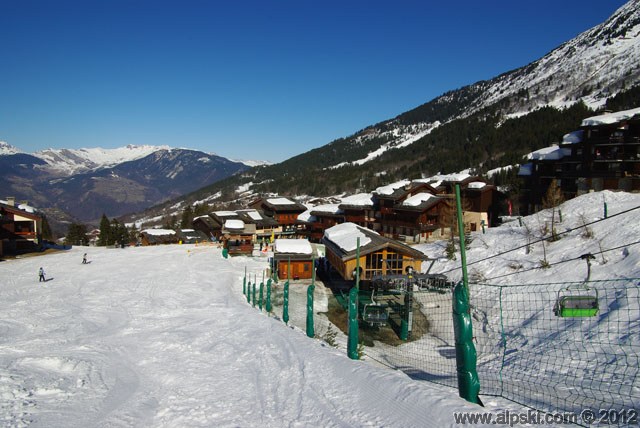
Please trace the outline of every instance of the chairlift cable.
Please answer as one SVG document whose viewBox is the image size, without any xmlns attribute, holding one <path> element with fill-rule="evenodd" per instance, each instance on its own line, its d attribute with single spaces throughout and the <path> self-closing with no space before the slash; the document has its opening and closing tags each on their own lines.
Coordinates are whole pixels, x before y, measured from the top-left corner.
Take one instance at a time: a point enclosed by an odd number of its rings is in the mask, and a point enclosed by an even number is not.
<svg viewBox="0 0 640 428">
<path fill-rule="evenodd" d="M 488 260 L 515 251 L 525 248 L 540 242 L 546 241 L 555 237 L 552 234 L 552 236 L 542 238 L 538 240 L 530 242 L 526 244 L 486 257 L 482 259 L 467 263 L 467 267 L 468 266 Z M 640 208 L 640 206 L 637 206 L 618 213 L 610 215 L 608 217 L 597 220 L 581 225 L 577 227 L 560 232 L 557 232 L 555 236 L 563 235 L 586 227 L 615 217 L 632 211 Z M 459 269 L 461 267 L 457 267 L 439 273 L 443 274 L 449 273 Z"/>
</svg>

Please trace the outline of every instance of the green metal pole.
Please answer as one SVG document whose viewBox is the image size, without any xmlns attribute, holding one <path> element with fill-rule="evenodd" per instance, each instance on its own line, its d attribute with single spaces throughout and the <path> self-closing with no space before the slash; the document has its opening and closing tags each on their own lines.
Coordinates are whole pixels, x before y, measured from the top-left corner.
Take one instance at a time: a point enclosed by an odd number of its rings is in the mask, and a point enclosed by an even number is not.
<svg viewBox="0 0 640 428">
<path fill-rule="evenodd" d="M 283 321 L 287 324 L 288 324 L 289 318 L 289 280 L 287 280 L 284 285 L 283 296 Z"/>
<path fill-rule="evenodd" d="M 259 288 L 259 298 L 258 303 L 259 309 L 261 312 L 263 307 L 264 291 L 264 282 L 261 282 Z"/>
<path fill-rule="evenodd" d="M 252 292 L 252 306 L 255 307 L 256 305 L 256 280 L 254 277 L 254 280 Z"/>
<path fill-rule="evenodd" d="M 604 218 L 607 218 L 608 216 L 608 209 L 607 204 L 608 203 L 604 202 Z"/>
<path fill-rule="evenodd" d="M 463 279 L 464 285 L 468 290 L 468 279 L 466 259 L 466 247 L 464 233 L 464 225 L 461 204 L 460 188 L 459 184 L 456 184 L 455 189 L 456 196 L 457 214 L 458 229 L 460 241 L 460 248 Z"/>
<path fill-rule="evenodd" d="M 271 293 L 271 286 L 272 280 L 268 278 L 267 282 L 266 287 L 266 310 L 269 314 L 270 313 L 272 312 Z"/>
<path fill-rule="evenodd" d="M 243 279 L 243 295 L 246 295 L 246 265 L 245 267 L 245 273 Z"/>
<path fill-rule="evenodd" d="M 463 280 L 455 287 L 453 295 L 453 317 L 456 353 L 456 361 L 459 395 L 468 401 L 477 404 L 481 403 L 478 395 L 480 388 L 480 384 L 476 370 L 477 360 L 476 350 L 473 341 L 473 331 L 470 310 L 469 288 L 466 259 L 466 252 L 464 236 L 464 224 L 461 206 L 460 185 L 455 186 L 458 223 Z"/>
<path fill-rule="evenodd" d="M 359 340 L 358 321 L 358 301 L 359 283 L 360 277 L 359 273 L 360 239 L 357 237 L 356 258 L 356 283 L 354 287 L 352 287 L 349 293 L 348 318 L 348 345 L 347 349 L 348 357 L 355 360 L 359 359 L 357 348 Z"/>
<path fill-rule="evenodd" d="M 315 269 L 312 272 L 312 281 L 311 285 L 307 288 L 307 307 L 306 328 L 306 332 L 307 336 L 312 338 L 315 337 L 314 325 L 313 312 L 314 299 L 315 281 Z M 313 266 L 315 263 L 315 259 L 311 259 L 313 260 Z"/>
</svg>

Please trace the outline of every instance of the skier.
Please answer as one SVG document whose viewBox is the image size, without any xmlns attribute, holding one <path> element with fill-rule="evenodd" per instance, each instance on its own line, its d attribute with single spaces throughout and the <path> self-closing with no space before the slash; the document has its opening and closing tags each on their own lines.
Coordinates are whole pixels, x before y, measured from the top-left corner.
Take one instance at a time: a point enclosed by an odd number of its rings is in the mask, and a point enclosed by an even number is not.
<svg viewBox="0 0 640 428">
<path fill-rule="evenodd" d="M 82 264 L 87 264 L 87 253 L 84 253 L 83 257 Z"/>
<path fill-rule="evenodd" d="M 46 282 L 45 275 L 44 271 L 42 267 L 40 267 L 39 270 L 39 282 Z"/>
</svg>

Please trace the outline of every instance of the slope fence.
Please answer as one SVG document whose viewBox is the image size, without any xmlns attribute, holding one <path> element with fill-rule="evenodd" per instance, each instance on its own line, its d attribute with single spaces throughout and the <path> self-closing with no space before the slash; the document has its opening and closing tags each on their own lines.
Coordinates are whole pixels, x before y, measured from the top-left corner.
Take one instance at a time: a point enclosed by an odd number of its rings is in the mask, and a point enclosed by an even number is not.
<svg viewBox="0 0 640 428">
<path fill-rule="evenodd" d="M 481 395 L 502 397 L 530 408 L 548 413 L 567 412 L 579 414 L 586 409 L 594 410 L 597 419 L 616 426 L 636 417 L 640 404 L 640 279 L 618 279 L 603 281 L 517 285 L 470 284 L 471 317 L 473 324 L 473 340 L 477 353 L 477 369 Z M 390 316 L 386 325 L 372 327 L 360 320 L 360 337 L 369 338 L 361 350 L 364 358 L 402 371 L 417 380 L 424 380 L 454 388 L 458 387 L 456 356 L 456 342 L 452 312 L 452 289 L 424 290 L 414 287 L 411 293 L 412 312 L 408 340 L 385 340 L 399 333 L 397 320 Z M 331 330 L 333 325 L 327 317 L 316 312 L 310 321 L 308 293 L 288 292 L 288 321 L 303 328 L 306 322 L 308 336 L 332 340 Z M 281 318 L 284 288 L 282 283 L 273 287 L 274 316 Z M 379 297 L 377 303 L 387 304 L 390 308 L 406 296 L 395 296 L 390 299 Z M 260 309 L 259 292 L 255 302 L 248 292 L 248 301 Z M 334 347 L 347 350 L 343 343 L 330 343 Z M 603 417 L 602 410 L 612 411 Z"/>
</svg>

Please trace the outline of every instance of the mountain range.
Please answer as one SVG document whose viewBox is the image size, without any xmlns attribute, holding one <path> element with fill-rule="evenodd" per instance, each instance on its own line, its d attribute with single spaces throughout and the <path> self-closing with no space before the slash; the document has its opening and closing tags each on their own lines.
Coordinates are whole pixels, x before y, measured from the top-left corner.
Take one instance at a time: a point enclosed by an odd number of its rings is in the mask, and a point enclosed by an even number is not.
<svg viewBox="0 0 640 428">
<path fill-rule="evenodd" d="M 173 149 L 166 146 L 139 146 L 131 145 L 115 149 L 50 149 L 30 154 L 23 153 L 18 149 L 4 142 L 0 142 L 0 180 L 3 184 L 4 196 L 14 196 L 19 200 L 27 200 L 32 205 L 44 210 L 54 224 L 67 221 L 94 223 L 98 221 L 102 214 L 113 217 L 137 211 L 192 191 L 234 174 L 249 169 L 248 165 L 215 155 L 188 149 Z"/>
<path fill-rule="evenodd" d="M 176 153 L 184 150 L 164 148 L 144 154 L 144 146 L 119 149 L 139 153 L 141 157 L 121 163 L 98 166 L 80 160 L 93 149 L 78 152 L 61 150 L 31 155 L 16 153 L 0 156 L 0 181 L 8 180 L 4 165 L 6 156 L 21 156 L 12 160 L 14 172 L 29 170 L 33 172 L 35 187 L 24 192 L 27 199 L 38 202 L 38 197 L 44 198 L 45 205 L 70 210 L 80 219 L 95 219 L 101 209 L 118 207 L 111 215 L 124 214 L 157 204 L 134 218 L 175 214 L 187 204 L 198 202 L 215 203 L 241 202 L 258 194 L 275 193 L 291 196 L 302 195 L 322 196 L 371 190 L 389 182 L 458 171 L 469 168 L 481 173 L 490 169 L 520 163 L 523 155 L 561 140 L 565 133 L 575 130 L 584 118 L 603 108 L 624 109 L 640 106 L 640 0 L 631 0 L 620 8 L 606 21 L 568 41 L 536 61 L 493 78 L 450 91 L 413 109 L 275 165 L 259 165 L 252 168 L 220 158 L 207 164 L 199 161 L 198 155 L 188 156 L 190 173 L 185 172 L 186 165 Z M 70 171 L 71 166 L 80 164 L 72 175 L 51 179 L 53 169 Z M 193 186 L 179 185 L 170 176 L 189 178 Z M 213 167 L 219 174 L 210 175 L 208 169 Z M 97 156 L 85 156 L 95 163 Z"/>
</svg>

